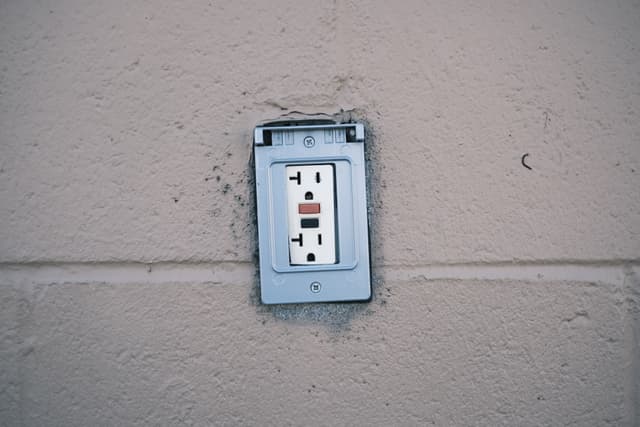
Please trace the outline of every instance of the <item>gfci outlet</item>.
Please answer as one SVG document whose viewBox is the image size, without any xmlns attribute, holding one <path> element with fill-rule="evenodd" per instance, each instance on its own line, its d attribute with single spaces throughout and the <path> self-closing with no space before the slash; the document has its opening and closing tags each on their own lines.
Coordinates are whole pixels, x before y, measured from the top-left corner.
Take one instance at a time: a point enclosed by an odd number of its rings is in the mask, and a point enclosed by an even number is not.
<svg viewBox="0 0 640 427">
<path fill-rule="evenodd" d="M 336 260 L 335 233 L 335 204 L 334 169 L 332 164 L 319 165 L 287 166 L 286 171 L 288 178 L 287 185 L 288 227 L 290 264 L 295 265 L 324 264 L 335 264 Z"/>
<path fill-rule="evenodd" d="M 295 121 L 273 123 L 255 128 L 254 137 L 257 213 L 258 219 L 261 299 L 266 304 L 370 300 L 371 294 L 369 244 L 364 155 L 364 126 L 359 123 L 345 123 Z"/>
</svg>

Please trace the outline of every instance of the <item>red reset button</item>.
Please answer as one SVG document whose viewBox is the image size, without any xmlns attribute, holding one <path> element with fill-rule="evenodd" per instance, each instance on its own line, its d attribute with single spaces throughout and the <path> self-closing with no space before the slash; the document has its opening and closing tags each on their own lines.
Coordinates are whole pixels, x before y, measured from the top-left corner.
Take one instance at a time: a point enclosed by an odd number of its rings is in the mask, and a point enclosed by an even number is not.
<svg viewBox="0 0 640 427">
<path fill-rule="evenodd" d="M 299 204 L 298 207 L 298 213 L 301 214 L 319 214 L 320 212 L 320 204 L 318 203 L 305 203 L 303 204 Z"/>
</svg>

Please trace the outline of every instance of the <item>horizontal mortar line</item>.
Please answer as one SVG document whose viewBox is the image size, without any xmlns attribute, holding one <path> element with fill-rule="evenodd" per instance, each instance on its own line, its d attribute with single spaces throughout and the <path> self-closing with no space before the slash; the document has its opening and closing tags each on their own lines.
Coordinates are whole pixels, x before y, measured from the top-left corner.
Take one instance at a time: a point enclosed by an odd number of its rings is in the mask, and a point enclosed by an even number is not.
<svg viewBox="0 0 640 427">
<path fill-rule="evenodd" d="M 640 265 L 640 258 L 593 259 L 574 259 L 568 258 L 566 259 L 551 259 L 529 260 L 521 260 L 517 259 L 511 260 L 484 261 L 462 262 L 444 262 L 422 263 L 389 263 L 381 265 L 382 267 L 389 268 L 450 267 L 463 266 L 534 266 L 541 265 L 545 266 L 554 265 L 568 265 L 591 266 L 619 266 Z"/>
<path fill-rule="evenodd" d="M 374 268 L 421 268 L 471 266 L 528 266 L 569 265 L 592 266 L 625 266 L 640 265 L 640 258 L 592 259 L 588 260 L 567 258 L 567 259 L 512 260 L 450 262 L 404 263 L 374 263 Z M 50 260 L 40 261 L 0 261 L 0 271 L 8 268 L 12 269 L 26 267 L 75 266 L 142 266 L 155 268 L 159 266 L 189 266 L 202 267 L 237 266 L 254 265 L 254 261 L 244 260 L 223 260 L 187 261 L 173 260 L 151 261 L 95 260 L 82 261 Z"/>
<path fill-rule="evenodd" d="M 625 263 L 621 265 L 546 264 L 478 265 L 456 265 L 405 267 L 385 267 L 381 272 L 384 281 L 447 280 L 512 280 L 538 282 L 562 281 L 598 282 L 616 285 L 622 285 L 630 268 L 640 274 L 640 264 Z"/>
<path fill-rule="evenodd" d="M 151 266 L 174 265 L 197 266 L 243 265 L 253 265 L 253 262 L 246 260 L 215 260 L 197 261 L 165 260 L 155 261 L 133 260 L 126 261 L 124 260 L 59 260 L 38 260 L 34 261 L 0 261 L 0 269 L 5 268 L 14 268 L 26 266 L 35 267 L 78 265 L 105 266 Z"/>
<path fill-rule="evenodd" d="M 0 283 L 7 284 L 33 283 L 40 284 L 67 283 L 205 283 L 234 284 L 250 283 L 255 280 L 257 270 L 253 263 L 245 262 L 229 262 L 193 263 L 171 262 L 151 263 L 81 262 L 77 263 L 66 262 L 62 263 L 34 263 L 22 264 L 0 263 Z M 629 269 L 640 271 L 640 262 L 615 262 L 593 264 L 575 263 L 540 263 L 437 264 L 425 265 L 383 265 L 374 267 L 374 275 L 386 281 L 434 280 L 441 279 L 467 280 L 478 279 L 482 280 L 571 281 L 603 282 L 621 285 Z"/>
<path fill-rule="evenodd" d="M 28 283 L 46 284 L 59 283 L 192 283 L 217 283 L 221 284 L 244 283 L 250 282 L 255 275 L 256 268 L 250 263 L 228 263 L 224 262 L 206 263 L 173 263 L 165 262 L 152 264 L 148 263 L 77 263 L 15 264 L 0 264 L 0 282 L 7 282 L 11 284 Z"/>
</svg>

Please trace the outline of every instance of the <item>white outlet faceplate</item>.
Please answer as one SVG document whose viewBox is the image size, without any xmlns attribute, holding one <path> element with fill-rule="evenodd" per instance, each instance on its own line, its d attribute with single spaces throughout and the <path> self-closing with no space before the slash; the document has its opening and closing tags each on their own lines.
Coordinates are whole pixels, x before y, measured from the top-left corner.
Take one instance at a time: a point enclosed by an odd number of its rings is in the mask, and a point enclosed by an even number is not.
<svg viewBox="0 0 640 427">
<path fill-rule="evenodd" d="M 289 240 L 290 265 L 336 264 L 334 194 L 334 165 L 326 164 L 324 165 L 286 166 L 287 184 L 287 201 Z"/>
<path fill-rule="evenodd" d="M 364 149 L 364 126 L 358 123 L 305 122 L 274 123 L 256 127 L 254 133 L 254 149 L 261 301 L 267 304 L 345 301 L 365 301 L 371 298 L 371 288 Z"/>
</svg>

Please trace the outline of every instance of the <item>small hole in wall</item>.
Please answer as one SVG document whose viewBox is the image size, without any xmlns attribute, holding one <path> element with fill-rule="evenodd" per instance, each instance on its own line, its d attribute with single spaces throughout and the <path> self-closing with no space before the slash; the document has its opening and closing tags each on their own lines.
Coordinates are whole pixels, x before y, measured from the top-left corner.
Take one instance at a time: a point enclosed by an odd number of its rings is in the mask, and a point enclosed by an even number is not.
<svg viewBox="0 0 640 427">
<path fill-rule="evenodd" d="M 307 260 L 308 262 L 312 262 L 315 261 L 315 255 L 313 253 L 309 253 L 307 256 Z"/>
<path fill-rule="evenodd" d="M 305 195 L 305 200 L 313 200 L 313 193 L 311 192 L 306 192 Z"/>
</svg>

